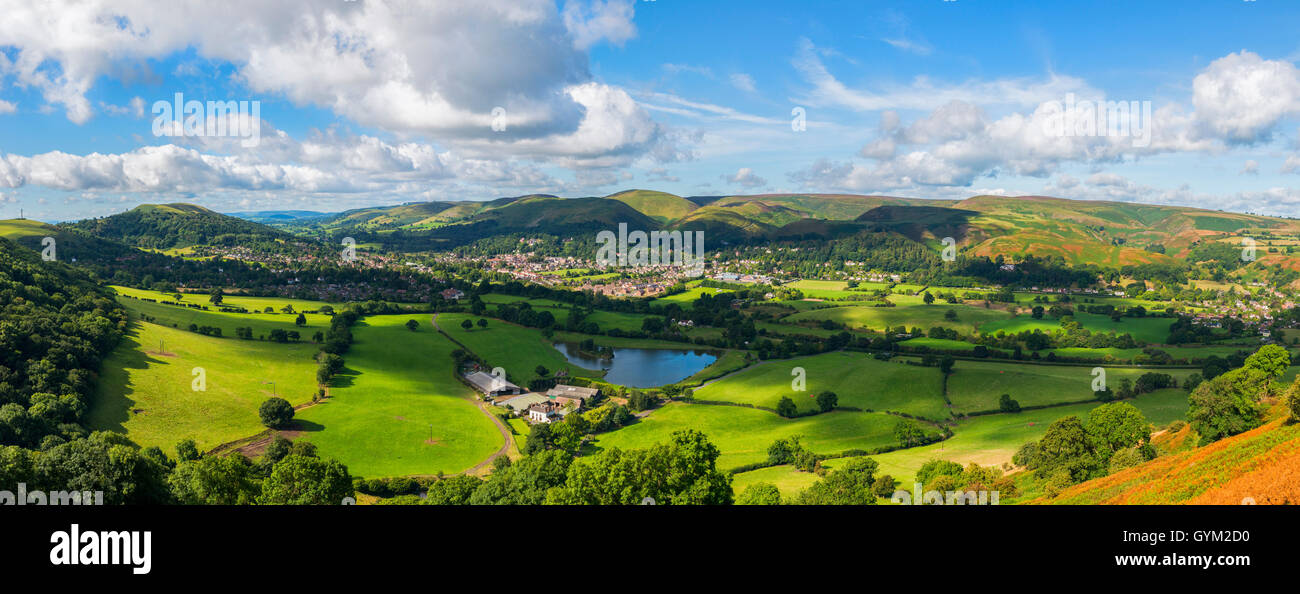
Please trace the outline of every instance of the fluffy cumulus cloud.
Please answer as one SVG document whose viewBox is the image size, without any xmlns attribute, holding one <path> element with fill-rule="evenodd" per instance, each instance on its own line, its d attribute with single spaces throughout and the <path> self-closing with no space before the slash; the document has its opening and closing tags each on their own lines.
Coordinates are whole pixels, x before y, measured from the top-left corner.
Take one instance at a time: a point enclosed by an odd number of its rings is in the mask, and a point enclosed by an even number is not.
<svg viewBox="0 0 1300 594">
<path fill-rule="evenodd" d="M 658 129 L 621 90 L 592 81 L 584 48 L 602 41 L 621 43 L 634 36 L 633 3 L 626 0 L 599 0 L 567 3 L 562 11 L 550 0 L 487 0 L 431 3 L 410 1 L 343 2 L 234 0 L 222 3 L 182 0 L 162 10 L 147 0 L 90 0 L 67 6 L 44 3 L 18 3 L 8 7 L 0 26 L 0 45 L 16 48 L 15 58 L 5 67 L 20 83 L 39 90 L 47 102 L 62 107 L 70 121 L 85 122 L 95 113 L 85 94 L 98 77 L 115 73 L 119 63 L 164 58 L 192 47 L 200 58 L 229 63 L 253 95 L 283 96 L 296 104 L 324 107 L 359 124 L 403 134 L 419 134 L 446 144 L 490 139 L 505 153 L 516 143 L 548 138 L 565 140 L 555 148 L 580 154 L 644 144 Z M 589 134 L 589 118 L 602 118 L 605 125 L 618 116 L 621 137 Z M 240 14 L 239 26 L 222 27 L 231 14 Z"/>
<path fill-rule="evenodd" d="M 690 156 L 674 143 L 680 138 L 659 124 L 623 89 L 596 81 L 589 71 L 586 50 L 597 43 L 621 44 L 636 36 L 633 0 L 485 0 L 429 3 L 410 0 L 347 2 L 233 0 L 221 3 L 182 0 L 161 11 L 149 0 L 87 0 L 71 4 L 9 3 L 0 26 L 0 74 L 35 92 L 76 124 L 88 122 L 98 113 L 142 118 L 146 100 L 134 97 L 127 105 L 93 104 L 86 97 L 96 80 L 136 70 L 125 67 L 193 51 L 197 59 L 176 66 L 176 75 L 194 75 L 214 64 L 229 64 L 248 97 L 203 97 L 209 100 L 283 98 L 296 105 L 325 108 L 353 123 L 408 141 L 385 142 L 373 137 L 290 139 L 282 132 L 263 133 L 258 148 L 242 147 L 227 138 L 176 138 L 168 145 L 143 147 L 121 154 L 70 155 L 57 151 L 32 156 L 0 155 L 0 186 L 41 185 L 63 190 L 96 189 L 191 192 L 217 188 L 352 192 L 389 188 L 409 181 L 454 179 L 497 186 L 561 188 L 565 185 L 543 172 L 545 166 L 594 171 L 575 180 L 604 180 L 607 168 L 627 166 L 635 160 L 676 161 Z M 234 14 L 240 15 L 238 26 L 221 26 Z M 13 104 L 0 101 L 0 115 L 14 110 Z"/>
<path fill-rule="evenodd" d="M 1222 154 L 1236 146 L 1268 141 L 1286 118 L 1300 113 L 1300 71 L 1290 62 L 1263 59 L 1247 51 L 1217 59 L 1194 77 L 1190 109 L 1174 102 L 1156 106 L 1149 101 L 1120 101 L 1091 90 L 1080 81 L 1055 76 L 1042 83 L 1006 81 L 931 88 L 927 83 L 883 93 L 868 93 L 847 87 L 834 78 L 809 43 L 797 63 L 811 85 L 807 99 L 859 111 L 880 111 L 878 128 L 853 159 L 838 161 L 822 158 L 788 175 L 803 187 L 867 192 L 902 189 L 931 193 L 936 188 L 969 188 L 979 180 L 1007 175 L 1049 178 L 1068 164 L 1097 168 L 1161 154 L 1180 153 Z M 1022 103 L 997 118 L 989 115 L 987 102 L 953 98 L 906 122 L 891 108 L 928 103 L 954 92 L 963 97 L 981 97 L 984 89 L 1000 89 L 1001 104 Z M 1119 185 L 1104 173 L 1089 178 L 1088 185 L 1115 193 Z M 934 88 L 935 96 L 925 100 L 914 97 L 916 91 Z M 1258 173 L 1258 163 L 1249 160 L 1241 173 Z M 1282 168 L 1294 172 L 1300 164 L 1293 155 Z M 1052 191 L 1066 189 L 1059 178 Z"/>
<path fill-rule="evenodd" d="M 1193 102 L 1198 123 L 1204 127 L 1206 134 L 1234 143 L 1250 144 L 1269 140 L 1278 123 L 1285 117 L 1300 113 L 1300 70 L 1292 63 L 1282 60 L 1266 60 L 1251 52 L 1241 51 L 1216 60 L 1193 79 Z"/>
<path fill-rule="evenodd" d="M 731 184 L 737 185 L 745 189 L 752 189 L 767 186 L 767 181 L 761 177 L 757 176 L 750 167 L 742 167 L 733 175 L 723 175 L 719 177 Z"/>
</svg>

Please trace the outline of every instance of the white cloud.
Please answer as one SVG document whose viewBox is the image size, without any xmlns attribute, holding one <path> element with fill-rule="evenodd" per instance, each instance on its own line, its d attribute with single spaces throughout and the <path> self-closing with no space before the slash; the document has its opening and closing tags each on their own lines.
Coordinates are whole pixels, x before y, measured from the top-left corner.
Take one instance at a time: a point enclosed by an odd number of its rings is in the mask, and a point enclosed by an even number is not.
<svg viewBox="0 0 1300 594">
<path fill-rule="evenodd" d="M 0 100 L 0 115 L 14 113 L 16 110 L 16 106 L 14 103 L 2 100 Z"/>
<path fill-rule="evenodd" d="M 1269 140 L 1273 129 L 1283 117 L 1300 113 L 1300 70 L 1292 63 L 1280 60 L 1265 60 L 1253 52 L 1241 51 L 1216 60 L 1193 79 L 1193 103 L 1198 121 L 1205 129 L 1205 133 L 1232 143 L 1249 144 Z"/>
<path fill-rule="evenodd" d="M 1257 161 L 1253 160 L 1248 160 L 1244 162 L 1243 166 L 1239 172 L 1242 175 L 1257 175 L 1259 171 L 1259 165 Z"/>
<path fill-rule="evenodd" d="M 604 39 L 616 45 L 621 45 L 636 36 L 637 30 L 632 21 L 634 14 L 634 0 L 593 0 L 589 8 L 574 0 L 566 4 L 563 12 L 565 25 L 574 38 L 574 45 L 581 49 L 585 49 Z"/>
<path fill-rule="evenodd" d="M 729 176 L 724 175 L 719 177 L 727 182 L 738 185 L 746 189 L 750 189 L 767 185 L 767 181 L 759 176 L 755 175 L 751 168 L 745 167 L 741 167 L 735 175 Z"/>
<path fill-rule="evenodd" d="M 732 86 L 740 90 L 748 92 L 756 92 L 755 81 L 751 75 L 743 73 L 732 73 L 729 78 Z"/>
<path fill-rule="evenodd" d="M 795 103 L 817 106 L 833 106 L 859 111 L 870 111 L 899 108 L 916 109 L 933 109 L 956 100 L 982 105 L 1004 105 L 1035 106 L 1047 101 L 1063 99 L 1069 92 L 1084 96 L 1101 96 L 1099 92 L 1089 87 L 1082 79 L 1053 74 L 1042 80 L 1023 78 L 971 81 L 955 84 L 937 83 L 925 77 L 917 77 L 908 85 L 889 84 L 876 91 L 850 88 L 833 75 L 822 60 L 824 52 L 807 39 L 803 39 L 792 63 L 811 88 L 794 98 Z"/>
<path fill-rule="evenodd" d="M 1296 173 L 1300 172 L 1300 155 L 1291 155 L 1287 157 L 1279 172 L 1284 173 Z"/>
<path fill-rule="evenodd" d="M 121 61 L 160 59 L 192 49 L 201 60 L 232 64 L 239 80 L 255 95 L 281 95 L 296 104 L 322 106 L 359 124 L 402 134 L 419 134 L 451 145 L 490 141 L 504 157 L 520 142 L 526 155 L 539 152 L 526 141 L 559 140 L 546 152 L 583 160 L 600 151 L 626 152 L 652 145 L 644 139 L 659 132 L 650 119 L 620 90 L 591 81 L 585 49 L 598 42 L 622 43 L 635 35 L 632 1 L 567 2 L 562 13 L 550 0 L 477 0 L 465 3 L 345 2 L 234 0 L 222 3 L 182 0 L 161 11 L 149 0 L 89 0 L 74 4 L 14 3 L 0 22 L 0 45 L 17 48 L 9 70 L 19 83 L 38 89 L 48 103 L 62 106 L 71 122 L 84 123 L 94 114 L 85 96 L 96 78 L 114 73 L 113 66 Z M 626 144 L 607 134 L 593 134 L 593 118 L 608 126 L 611 117 L 625 118 L 616 124 Z M 493 130 L 493 109 L 505 108 L 505 131 Z M 219 27 L 233 14 L 241 15 L 239 26 Z"/>
</svg>

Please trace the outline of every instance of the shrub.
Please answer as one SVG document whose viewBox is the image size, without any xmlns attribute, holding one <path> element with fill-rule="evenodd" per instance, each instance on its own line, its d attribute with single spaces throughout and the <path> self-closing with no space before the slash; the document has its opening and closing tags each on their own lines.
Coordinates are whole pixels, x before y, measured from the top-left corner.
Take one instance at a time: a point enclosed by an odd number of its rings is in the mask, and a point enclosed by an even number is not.
<svg viewBox="0 0 1300 594">
<path fill-rule="evenodd" d="M 263 402 L 259 409 L 259 417 L 264 425 L 271 428 L 281 428 L 287 425 L 293 417 L 294 413 L 292 406 L 282 398 L 276 397 L 272 397 Z"/>
</svg>

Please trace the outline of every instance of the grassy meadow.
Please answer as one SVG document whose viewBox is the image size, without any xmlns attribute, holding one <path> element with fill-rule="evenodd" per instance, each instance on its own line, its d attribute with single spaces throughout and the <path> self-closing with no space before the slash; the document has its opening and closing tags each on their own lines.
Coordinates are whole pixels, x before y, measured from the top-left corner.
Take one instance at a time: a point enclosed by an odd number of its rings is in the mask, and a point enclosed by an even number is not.
<svg viewBox="0 0 1300 594">
<path fill-rule="evenodd" d="M 766 460 L 768 447 L 777 439 L 797 435 L 803 436 L 803 444 L 818 454 L 833 454 L 852 449 L 866 449 L 894 444 L 893 430 L 900 417 L 886 414 L 840 411 L 793 419 L 786 419 L 767 411 L 735 406 L 671 403 L 663 406 L 638 422 L 614 431 L 598 435 L 595 444 L 598 449 L 617 447 L 622 449 L 643 448 L 667 441 L 675 430 L 696 429 L 706 434 L 721 451 L 717 466 L 725 470 Z"/>
<path fill-rule="evenodd" d="M 764 362 L 695 390 L 694 397 L 703 400 L 734 402 L 775 409 L 781 397 L 791 397 L 801 412 L 818 411 L 814 395 L 827 390 L 837 393 L 839 405 L 877 411 L 903 412 L 940 421 L 950 416 L 942 396 L 942 378 L 939 369 L 877 360 L 863 353 L 833 352 L 813 356 Z M 796 393 L 792 388 L 792 373 L 797 366 L 805 370 L 806 389 Z"/>
<path fill-rule="evenodd" d="M 479 464 L 505 444 L 495 424 L 474 405 L 473 392 L 454 377 L 450 353 L 457 347 L 433 330 L 426 315 L 420 315 L 421 326 L 414 333 L 404 326 L 410 315 L 369 316 L 353 327 L 354 342 L 345 356 L 346 370 L 332 381 L 331 398 L 296 415 L 304 429 L 300 437 L 317 445 L 321 456 L 335 458 L 347 465 L 353 476 L 378 477 L 461 472 Z"/>
<path fill-rule="evenodd" d="M 309 343 L 281 344 L 257 341 L 238 341 L 238 348 L 231 348 L 235 339 L 213 338 L 149 323 L 136 323 L 132 331 L 105 361 L 97 392 L 85 417 L 89 429 L 122 432 L 142 446 L 158 446 L 169 452 L 180 439 L 193 438 L 202 451 L 264 430 L 256 411 L 263 401 L 275 394 L 295 405 L 309 402 L 316 391 L 314 355 L 317 347 Z M 194 391 L 192 383 L 196 366 L 205 370 L 206 391 Z"/>
</svg>

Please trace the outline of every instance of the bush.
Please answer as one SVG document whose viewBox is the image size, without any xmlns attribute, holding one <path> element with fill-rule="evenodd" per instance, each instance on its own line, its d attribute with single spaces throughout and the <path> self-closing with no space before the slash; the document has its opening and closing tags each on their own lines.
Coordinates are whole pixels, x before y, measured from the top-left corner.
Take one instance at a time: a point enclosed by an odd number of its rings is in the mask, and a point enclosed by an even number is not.
<svg viewBox="0 0 1300 594">
<path fill-rule="evenodd" d="M 283 428 L 292 420 L 294 413 L 292 406 L 282 398 L 276 397 L 272 397 L 263 402 L 259 409 L 259 415 L 261 420 L 264 425 L 270 428 Z"/>
</svg>

